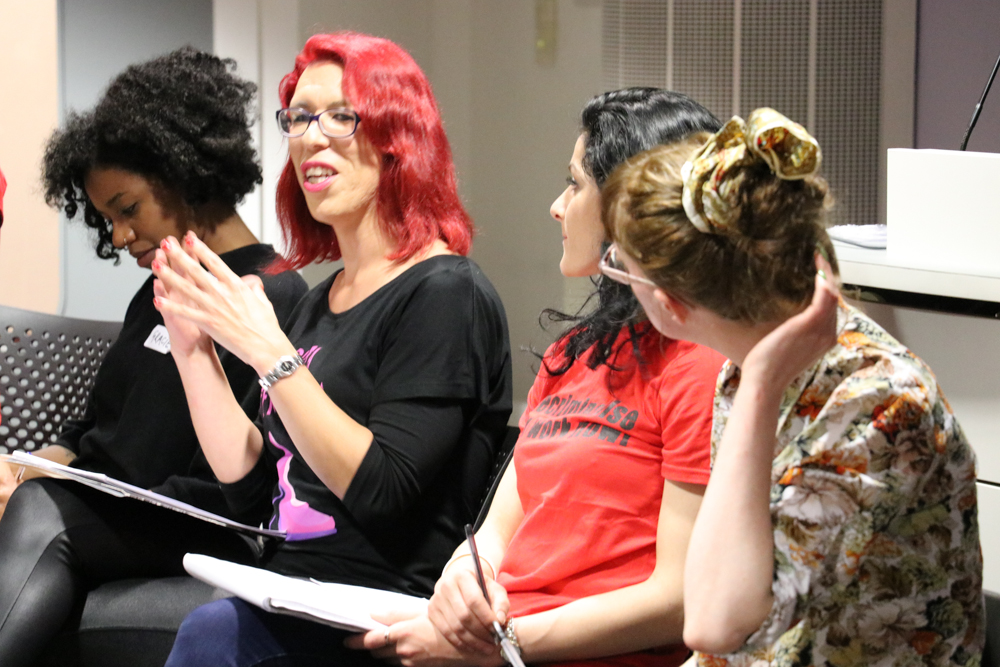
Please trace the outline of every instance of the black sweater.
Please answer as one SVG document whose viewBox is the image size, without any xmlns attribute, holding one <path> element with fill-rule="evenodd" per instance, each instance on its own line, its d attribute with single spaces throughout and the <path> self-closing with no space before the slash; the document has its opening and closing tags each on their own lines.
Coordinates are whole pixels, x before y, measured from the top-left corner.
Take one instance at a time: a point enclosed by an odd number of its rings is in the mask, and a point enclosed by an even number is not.
<svg viewBox="0 0 1000 667">
<path fill-rule="evenodd" d="M 102 362 L 82 418 L 65 422 L 57 443 L 77 454 L 73 467 L 101 473 L 137 486 L 150 489 L 217 513 L 230 514 L 218 485 L 200 447 L 191 421 L 181 380 L 171 355 L 144 346 L 151 333 L 163 320 L 153 305 L 153 279 L 152 275 L 138 291 L 128 307 L 120 334 Z M 261 276 L 265 291 L 282 325 L 307 289 L 304 280 L 294 271 L 272 276 L 262 275 L 262 270 L 276 257 L 270 245 L 254 244 L 220 255 L 234 272 L 240 275 L 255 273 Z M 220 359 L 234 393 L 251 419 L 256 417 L 259 395 L 256 372 L 227 351 L 219 347 Z M 233 517 L 255 523 L 260 517 Z"/>
</svg>

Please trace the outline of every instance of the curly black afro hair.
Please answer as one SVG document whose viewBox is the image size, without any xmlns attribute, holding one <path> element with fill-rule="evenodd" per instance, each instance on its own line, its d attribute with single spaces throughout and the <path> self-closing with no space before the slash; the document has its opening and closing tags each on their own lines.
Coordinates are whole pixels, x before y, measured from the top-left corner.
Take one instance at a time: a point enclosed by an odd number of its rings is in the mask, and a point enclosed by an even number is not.
<svg viewBox="0 0 1000 667">
<path fill-rule="evenodd" d="M 181 197 L 188 206 L 197 207 L 209 203 L 234 207 L 263 179 L 249 131 L 255 117 L 254 104 L 256 85 L 234 76 L 235 62 L 187 47 L 146 62 L 131 66 L 113 80 L 95 108 L 85 114 L 72 113 L 64 129 L 55 132 L 48 142 L 42 166 L 46 202 L 73 219 L 82 206 L 84 223 L 97 233 L 96 253 L 101 259 L 119 259 L 112 242 L 112 225 L 95 208 L 86 196 L 83 183 L 89 171 L 98 166 L 124 169 L 159 183 Z"/>
</svg>

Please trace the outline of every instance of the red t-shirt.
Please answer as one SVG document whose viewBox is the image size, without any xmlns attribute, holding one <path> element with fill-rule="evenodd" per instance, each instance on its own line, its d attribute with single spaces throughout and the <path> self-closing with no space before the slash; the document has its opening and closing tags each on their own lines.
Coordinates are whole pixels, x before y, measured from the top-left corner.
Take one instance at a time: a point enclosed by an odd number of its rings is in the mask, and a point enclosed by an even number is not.
<svg viewBox="0 0 1000 667">
<path fill-rule="evenodd" d="M 642 338 L 643 367 L 637 367 L 631 345 L 627 343 L 613 363 L 632 370 L 624 375 L 616 371 L 614 389 L 608 389 L 609 367 L 603 364 L 593 371 L 579 360 L 563 375 L 550 376 L 543 366 L 529 394 L 527 408 L 520 422 L 521 434 L 514 451 L 517 486 L 525 517 L 509 544 L 497 580 L 507 590 L 514 618 L 559 607 L 572 601 L 645 581 L 652 573 L 656 559 L 656 537 L 664 480 L 707 485 L 710 469 L 710 441 L 715 383 L 725 358 L 706 347 L 660 337 L 655 332 Z M 584 662 L 588 665 L 673 665 L 682 663 L 688 651 L 680 646 Z M 546 359 L 561 352 L 559 342 L 547 351 Z M 617 343 L 627 341 L 628 331 L 624 328 Z"/>
</svg>

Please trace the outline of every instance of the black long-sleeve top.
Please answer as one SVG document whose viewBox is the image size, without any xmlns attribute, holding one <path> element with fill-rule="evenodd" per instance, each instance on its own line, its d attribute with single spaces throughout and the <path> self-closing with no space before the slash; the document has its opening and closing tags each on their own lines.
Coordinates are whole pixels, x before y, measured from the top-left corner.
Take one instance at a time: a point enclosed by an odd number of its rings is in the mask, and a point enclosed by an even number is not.
<svg viewBox="0 0 1000 667">
<path fill-rule="evenodd" d="M 335 275 L 309 292 L 292 315 L 285 330 L 330 399 L 353 419 L 371 430 L 375 438 L 342 499 L 333 494 L 305 463 L 265 393 L 258 420 L 266 445 L 256 467 L 242 480 L 222 486 L 236 513 L 274 509 L 270 527 L 288 532 L 267 566 L 282 573 L 429 596 L 444 564 L 463 537 L 463 528 L 476 514 L 511 411 L 511 360 L 505 313 L 497 293 L 477 265 L 466 257 L 445 255 L 422 260 L 346 312 L 332 313 L 327 298 Z"/>
</svg>

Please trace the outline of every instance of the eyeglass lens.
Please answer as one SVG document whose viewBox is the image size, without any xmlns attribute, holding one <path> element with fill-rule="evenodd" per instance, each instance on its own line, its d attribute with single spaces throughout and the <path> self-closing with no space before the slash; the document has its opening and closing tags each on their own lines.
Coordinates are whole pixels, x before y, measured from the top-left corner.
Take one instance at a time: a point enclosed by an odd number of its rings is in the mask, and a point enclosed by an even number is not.
<svg viewBox="0 0 1000 667">
<path fill-rule="evenodd" d="M 332 138 L 338 138 L 350 136 L 355 132 L 359 118 L 356 112 L 346 109 L 328 109 L 316 115 L 310 114 L 307 110 L 292 108 L 281 110 L 278 115 L 279 128 L 285 136 L 295 137 L 302 136 L 307 130 L 310 123 L 316 119 L 323 133 Z"/>
</svg>

